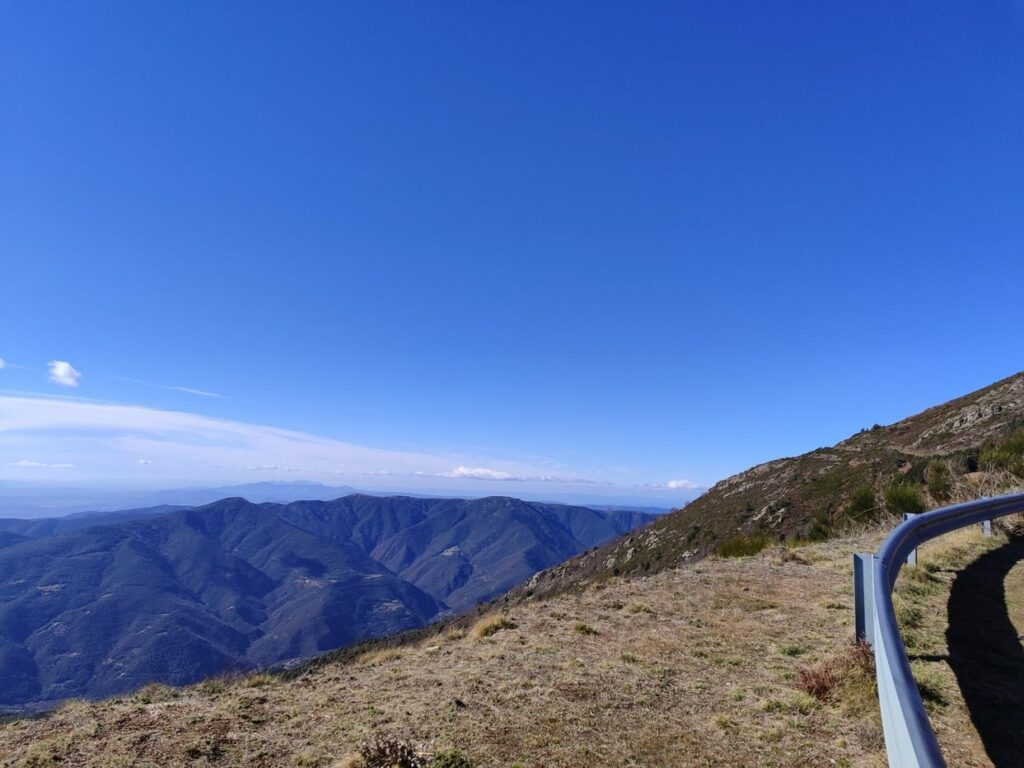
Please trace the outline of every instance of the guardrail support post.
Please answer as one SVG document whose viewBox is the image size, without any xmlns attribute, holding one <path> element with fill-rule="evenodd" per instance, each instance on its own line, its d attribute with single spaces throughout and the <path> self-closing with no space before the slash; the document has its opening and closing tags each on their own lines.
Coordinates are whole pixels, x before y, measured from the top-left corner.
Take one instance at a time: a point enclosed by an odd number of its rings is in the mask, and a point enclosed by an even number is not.
<svg viewBox="0 0 1024 768">
<path fill-rule="evenodd" d="M 984 520 L 981 524 L 982 529 L 982 533 L 984 537 L 992 537 L 992 520 Z"/>
<path fill-rule="evenodd" d="M 906 562 L 907 565 L 917 565 L 917 549 L 916 547 L 907 555 Z M 906 521 L 917 516 L 917 513 L 903 513 L 903 520 Z"/>
<path fill-rule="evenodd" d="M 874 591 L 873 584 L 875 555 L 868 553 L 853 554 L 854 591 L 855 605 L 855 642 L 866 641 L 870 644 L 874 644 L 874 610 L 873 599 Z"/>
</svg>

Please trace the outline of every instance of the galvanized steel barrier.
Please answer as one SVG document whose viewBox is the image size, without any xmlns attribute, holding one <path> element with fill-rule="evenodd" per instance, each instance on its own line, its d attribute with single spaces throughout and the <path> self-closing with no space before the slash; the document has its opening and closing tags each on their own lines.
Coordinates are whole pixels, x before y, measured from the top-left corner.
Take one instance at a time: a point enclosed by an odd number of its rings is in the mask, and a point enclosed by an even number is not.
<svg viewBox="0 0 1024 768">
<path fill-rule="evenodd" d="M 942 768 L 945 763 L 925 711 L 896 622 L 891 594 L 901 567 L 910 558 L 914 558 L 919 544 L 953 530 L 980 523 L 988 533 L 991 519 L 1024 511 L 1024 492 L 995 498 L 986 498 L 907 517 L 885 540 L 877 554 L 854 554 L 855 625 L 857 638 L 869 641 L 874 651 L 880 707 L 889 766 L 903 768 Z"/>
</svg>

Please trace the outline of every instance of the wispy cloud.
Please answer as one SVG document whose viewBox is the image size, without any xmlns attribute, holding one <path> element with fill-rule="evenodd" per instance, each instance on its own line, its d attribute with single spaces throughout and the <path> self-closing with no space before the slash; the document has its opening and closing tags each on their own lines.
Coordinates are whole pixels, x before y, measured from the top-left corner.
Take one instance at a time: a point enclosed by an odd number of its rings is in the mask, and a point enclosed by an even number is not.
<svg viewBox="0 0 1024 768">
<path fill-rule="evenodd" d="M 22 459 L 21 460 L 10 462 L 7 466 L 30 468 L 72 468 L 76 465 L 69 463 L 48 463 L 30 460 Z"/>
<path fill-rule="evenodd" d="M 587 478 L 544 474 L 523 475 L 492 468 L 459 466 L 448 472 L 440 473 L 435 476 L 458 479 L 544 483 L 558 483 L 595 485 L 606 484 L 600 481 Z"/>
<path fill-rule="evenodd" d="M 70 387 L 77 387 L 82 376 L 81 372 L 74 368 L 68 361 L 53 360 L 48 363 L 49 380 L 53 383 L 63 386 Z"/>
<path fill-rule="evenodd" d="M 642 488 L 684 491 L 701 491 L 706 490 L 706 487 L 687 479 L 673 479 L 665 482 L 649 483 L 645 483 L 635 487 Z"/>
<path fill-rule="evenodd" d="M 16 468 L 20 458 L 60 446 L 61 460 L 77 465 L 76 477 L 87 479 L 132 479 L 131 468 L 146 468 L 146 481 L 164 478 L 196 482 L 303 476 L 309 479 L 373 477 L 503 481 L 514 479 L 545 480 L 544 468 L 513 462 L 499 462 L 492 468 L 454 456 L 366 447 L 298 431 L 219 419 L 190 413 L 76 399 L 49 397 L 0 396 L 0 467 Z"/>
<path fill-rule="evenodd" d="M 520 481 L 526 479 L 503 471 L 479 467 L 476 468 L 460 466 L 448 473 L 443 473 L 443 476 L 455 478 L 466 479 L 510 481 Z"/>
<path fill-rule="evenodd" d="M 528 461 L 503 460 L 490 456 L 373 448 L 297 431 L 214 418 L 192 413 L 89 400 L 80 397 L 25 394 L 0 394 L 0 480 L 47 480 L 53 483 L 103 481 L 171 486 L 299 479 L 390 491 L 491 493 L 514 488 L 513 496 L 555 498 L 559 495 L 585 493 L 610 498 L 626 495 L 653 500 L 694 494 L 700 487 L 684 479 L 643 486 L 612 483 L 598 477 L 587 477 L 544 460 Z"/>
<path fill-rule="evenodd" d="M 133 378 L 112 375 L 106 377 L 115 380 L 171 391 L 175 391 L 202 397 L 218 399 L 224 397 L 221 394 L 201 389 L 176 385 L 166 385 Z"/>
</svg>

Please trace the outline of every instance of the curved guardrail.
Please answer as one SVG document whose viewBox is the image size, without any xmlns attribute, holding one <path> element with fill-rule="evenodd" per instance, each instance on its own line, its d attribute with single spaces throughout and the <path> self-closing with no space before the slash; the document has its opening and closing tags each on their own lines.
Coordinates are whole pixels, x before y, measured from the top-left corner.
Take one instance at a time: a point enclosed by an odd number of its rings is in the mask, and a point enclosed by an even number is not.
<svg viewBox="0 0 1024 768">
<path fill-rule="evenodd" d="M 855 609 L 857 638 L 870 642 L 874 651 L 879 700 L 889 766 L 903 768 L 943 768 L 945 764 L 914 679 L 896 621 L 891 594 L 903 562 L 916 562 L 916 549 L 919 544 L 948 532 L 981 522 L 987 534 L 992 519 L 1024 511 L 1024 492 L 995 498 L 986 498 L 907 517 L 884 541 L 877 554 L 854 554 Z"/>
</svg>

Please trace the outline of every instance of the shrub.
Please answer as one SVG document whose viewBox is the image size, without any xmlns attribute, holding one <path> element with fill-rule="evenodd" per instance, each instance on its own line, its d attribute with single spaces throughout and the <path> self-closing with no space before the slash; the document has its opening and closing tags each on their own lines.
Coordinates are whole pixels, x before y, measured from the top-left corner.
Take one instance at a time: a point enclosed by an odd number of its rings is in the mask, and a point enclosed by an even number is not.
<svg viewBox="0 0 1024 768">
<path fill-rule="evenodd" d="M 823 541 L 829 538 L 832 534 L 833 526 L 830 514 L 827 512 L 819 512 L 814 518 L 806 536 L 809 541 Z"/>
<path fill-rule="evenodd" d="M 589 625 L 582 622 L 577 622 L 574 626 L 574 630 L 577 634 L 584 635 L 597 635 L 600 633 L 596 629 Z"/>
<path fill-rule="evenodd" d="M 852 492 L 848 509 L 848 515 L 852 517 L 859 517 L 867 514 L 876 511 L 877 503 L 875 492 L 870 486 L 862 486 Z"/>
<path fill-rule="evenodd" d="M 752 534 L 754 535 L 736 537 L 723 542 L 716 547 L 715 554 L 721 557 L 742 557 L 754 555 L 763 550 L 769 543 L 768 538 L 762 534 Z"/>
<path fill-rule="evenodd" d="M 435 754 L 430 768 L 472 768 L 472 762 L 457 750 L 446 750 Z"/>
<path fill-rule="evenodd" d="M 411 744 L 392 735 L 376 735 L 360 746 L 359 753 L 368 768 L 427 768 L 429 762 L 417 752 Z"/>
<path fill-rule="evenodd" d="M 979 468 L 978 460 L 979 460 L 979 448 L 971 448 L 964 451 L 961 458 L 961 471 L 967 473 L 977 472 Z"/>
<path fill-rule="evenodd" d="M 950 497 L 952 490 L 952 479 L 947 465 L 942 460 L 933 460 L 927 467 L 926 475 L 928 491 L 931 496 L 938 502 L 947 501 Z"/>
<path fill-rule="evenodd" d="M 849 646 L 841 652 L 812 665 L 804 666 L 797 671 L 795 686 L 801 691 L 820 701 L 827 701 L 836 690 L 863 682 L 870 688 L 874 678 L 874 667 L 872 651 L 867 643 L 862 642 Z"/>
<path fill-rule="evenodd" d="M 1004 470 L 1020 477 L 1024 477 L 1024 429 L 1018 429 L 1004 439 L 991 444 L 981 450 L 977 461 L 979 469 L 990 470 Z"/>
<path fill-rule="evenodd" d="M 924 500 L 919 490 L 915 487 L 899 483 L 894 483 L 887 488 L 884 495 L 885 504 L 889 511 L 896 515 L 911 514 L 917 514 L 925 511 L 926 507 Z"/>
</svg>

